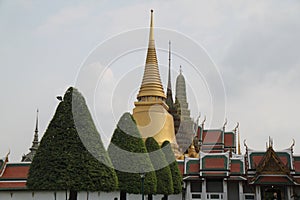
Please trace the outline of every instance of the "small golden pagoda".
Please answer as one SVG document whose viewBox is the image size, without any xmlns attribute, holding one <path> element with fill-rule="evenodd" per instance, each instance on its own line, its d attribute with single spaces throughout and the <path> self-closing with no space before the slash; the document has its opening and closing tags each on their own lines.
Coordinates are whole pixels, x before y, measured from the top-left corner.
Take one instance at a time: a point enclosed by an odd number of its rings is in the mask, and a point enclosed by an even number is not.
<svg viewBox="0 0 300 200">
<path fill-rule="evenodd" d="M 153 10 L 151 10 L 150 32 L 148 48 L 144 73 L 141 86 L 139 92 L 137 96 L 137 102 L 135 102 L 135 107 L 133 110 L 133 116 L 137 124 L 137 126 L 143 138 L 152 137 L 161 145 L 164 141 L 168 140 L 171 144 L 174 150 L 178 148 L 175 135 L 173 121 L 173 117 L 168 112 L 168 107 L 165 102 L 166 98 L 161 81 L 156 53 L 154 38 L 153 21 Z"/>
</svg>

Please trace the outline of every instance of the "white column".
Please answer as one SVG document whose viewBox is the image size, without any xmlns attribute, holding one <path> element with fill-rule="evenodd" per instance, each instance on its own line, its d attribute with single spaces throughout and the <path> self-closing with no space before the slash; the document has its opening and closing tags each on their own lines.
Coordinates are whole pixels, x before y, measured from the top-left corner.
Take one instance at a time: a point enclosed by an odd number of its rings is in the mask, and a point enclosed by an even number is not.
<svg viewBox="0 0 300 200">
<path fill-rule="evenodd" d="M 287 186 L 287 199 L 293 199 L 291 197 L 293 193 L 292 188 L 291 186 Z"/>
<path fill-rule="evenodd" d="M 187 181 L 186 184 L 186 195 L 185 196 L 187 200 L 192 199 L 191 190 L 191 185 L 189 181 Z"/>
<path fill-rule="evenodd" d="M 223 179 L 223 199 L 226 200 L 228 199 L 227 194 L 227 180 Z"/>
<path fill-rule="evenodd" d="M 256 200 L 261 200 L 261 193 L 260 186 L 256 186 L 256 195 L 255 193 L 256 197 Z"/>
<path fill-rule="evenodd" d="M 244 200 L 243 195 L 243 188 L 242 181 L 239 181 L 239 198 L 240 200 Z"/>
<path fill-rule="evenodd" d="M 207 199 L 206 196 L 207 198 L 206 189 L 206 180 L 204 179 L 202 183 L 202 190 L 201 199 L 207 200 L 205 199 Z"/>
</svg>

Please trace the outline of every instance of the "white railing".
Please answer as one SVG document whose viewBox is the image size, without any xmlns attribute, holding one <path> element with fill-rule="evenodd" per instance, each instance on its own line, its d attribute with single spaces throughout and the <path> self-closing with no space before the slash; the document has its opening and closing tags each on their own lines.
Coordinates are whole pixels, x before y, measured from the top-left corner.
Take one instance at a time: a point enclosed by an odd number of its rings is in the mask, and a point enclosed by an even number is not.
<svg viewBox="0 0 300 200">
<path fill-rule="evenodd" d="M 224 193 L 206 193 L 206 194 L 207 199 L 211 200 L 209 199 L 218 200 L 222 200 L 224 196 Z"/>
<path fill-rule="evenodd" d="M 202 199 L 202 194 L 200 193 L 191 193 L 191 196 L 193 200 L 196 199 L 194 200 L 198 199 Z"/>
<path fill-rule="evenodd" d="M 243 200 L 255 200 L 255 194 L 251 193 L 244 193 L 243 196 Z"/>
</svg>

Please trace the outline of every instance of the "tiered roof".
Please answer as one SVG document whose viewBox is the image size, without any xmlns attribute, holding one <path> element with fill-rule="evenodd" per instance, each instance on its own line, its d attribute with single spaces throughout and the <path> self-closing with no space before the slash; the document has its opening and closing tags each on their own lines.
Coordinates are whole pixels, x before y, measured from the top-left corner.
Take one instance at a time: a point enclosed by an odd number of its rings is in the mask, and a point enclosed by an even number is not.
<svg viewBox="0 0 300 200">
<path fill-rule="evenodd" d="M 249 149 L 246 145 L 246 154 L 245 158 L 247 163 L 247 177 L 250 184 L 266 185 L 270 184 L 275 185 L 273 184 L 292 185 L 296 185 L 300 184 L 299 180 L 300 180 L 297 176 L 299 173 L 300 168 L 296 168 L 300 162 L 299 163 L 298 158 L 293 156 L 293 145 L 288 149 L 280 151 L 274 151 L 271 141 L 270 144 L 266 151 L 256 151 Z"/>
<path fill-rule="evenodd" d="M 7 157 L 4 159 L 0 160 L 0 190 L 24 190 L 26 189 L 26 185 L 27 177 L 30 165 L 30 162 L 13 163 L 9 163 Z"/>
<path fill-rule="evenodd" d="M 236 129 L 235 129 L 231 131 L 225 131 L 225 127 L 224 127 L 220 129 L 204 129 L 204 124 L 201 124 L 203 125 L 198 127 L 197 136 L 199 139 L 200 145 L 201 145 L 200 149 L 202 152 L 209 153 L 221 153 L 226 152 L 228 151 L 232 153 L 236 153 Z"/>
</svg>

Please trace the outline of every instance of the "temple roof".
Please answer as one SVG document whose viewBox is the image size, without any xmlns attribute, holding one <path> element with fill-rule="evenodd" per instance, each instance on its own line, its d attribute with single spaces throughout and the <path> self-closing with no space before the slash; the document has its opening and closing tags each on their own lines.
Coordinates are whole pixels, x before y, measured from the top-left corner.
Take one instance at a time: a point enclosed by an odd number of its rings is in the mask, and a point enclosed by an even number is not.
<svg viewBox="0 0 300 200">
<path fill-rule="evenodd" d="M 290 173 L 290 166 L 291 166 L 288 160 L 282 160 L 273 149 L 272 146 L 268 148 L 268 149 L 264 156 L 259 163 L 256 169 L 258 173 L 263 174 L 283 174 Z"/>
<path fill-rule="evenodd" d="M 10 190 L 8 191 L 15 190 L 26 190 L 26 183 L 29 170 L 30 166 L 30 162 L 13 163 L 9 163 L 7 158 L 2 160 L 0 160 L 0 190 Z"/>
<path fill-rule="evenodd" d="M 271 159 L 268 157 L 271 157 L 277 160 L 285 166 L 286 166 L 290 169 L 294 168 L 291 162 L 291 156 L 289 152 L 282 151 L 278 152 L 275 152 L 272 147 L 272 149 L 268 148 L 267 152 L 255 151 L 250 151 L 248 154 L 249 165 L 249 169 L 255 169 L 265 162 L 267 162 L 266 158 Z"/>
</svg>

